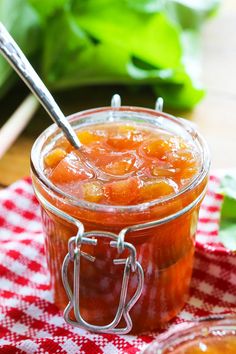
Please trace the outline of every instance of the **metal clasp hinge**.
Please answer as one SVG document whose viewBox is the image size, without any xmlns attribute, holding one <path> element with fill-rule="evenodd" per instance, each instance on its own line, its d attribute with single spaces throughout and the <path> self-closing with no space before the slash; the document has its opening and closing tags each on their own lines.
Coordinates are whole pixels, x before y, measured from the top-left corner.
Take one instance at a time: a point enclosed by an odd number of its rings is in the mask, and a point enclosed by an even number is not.
<svg viewBox="0 0 236 354">
<path fill-rule="evenodd" d="M 97 242 L 97 238 L 102 237 L 111 238 L 110 247 L 116 247 L 120 253 L 120 244 L 119 237 L 113 233 L 105 232 L 86 232 L 81 235 L 78 231 L 78 235 L 69 239 L 68 248 L 68 252 L 64 259 L 62 267 L 62 281 L 68 297 L 69 302 L 64 312 L 64 318 L 67 323 L 73 326 L 83 328 L 90 331 L 107 333 L 126 334 L 132 329 L 132 321 L 129 313 L 131 309 L 135 304 L 139 298 L 142 292 L 144 280 L 144 275 L 142 267 L 136 258 L 136 249 L 132 244 L 122 241 L 122 250 L 128 250 L 129 254 L 126 258 L 118 259 L 114 259 L 113 262 L 116 265 L 124 265 L 123 277 L 118 308 L 113 321 L 106 325 L 100 326 L 91 324 L 84 320 L 80 312 L 80 268 L 81 256 L 92 262 L 96 262 L 96 258 L 80 250 L 83 243 L 84 244 L 90 244 L 96 246 Z M 127 293 L 129 282 L 130 273 L 137 273 L 138 284 L 134 294 L 131 299 L 127 302 Z M 74 267 L 73 292 L 69 284 L 68 277 L 68 267 L 70 262 L 73 262 Z M 117 328 L 122 318 L 125 320 L 126 326 Z M 70 314 L 73 309 L 76 321 L 74 321 L 70 318 Z"/>
</svg>

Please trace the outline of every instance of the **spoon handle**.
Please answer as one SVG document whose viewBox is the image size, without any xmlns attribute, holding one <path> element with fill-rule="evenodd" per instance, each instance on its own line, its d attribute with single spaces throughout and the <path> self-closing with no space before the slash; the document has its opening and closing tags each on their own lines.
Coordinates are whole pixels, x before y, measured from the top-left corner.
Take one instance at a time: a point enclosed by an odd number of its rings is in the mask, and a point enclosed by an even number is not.
<svg viewBox="0 0 236 354">
<path fill-rule="evenodd" d="M 66 118 L 55 101 L 53 97 L 48 90 L 31 65 L 23 53 L 9 33 L 0 21 L 0 51 L 14 69 L 26 84 L 32 92 L 33 92 L 52 119 L 62 130 L 67 138 L 74 147 L 79 148 L 82 146 L 76 134 Z"/>
</svg>

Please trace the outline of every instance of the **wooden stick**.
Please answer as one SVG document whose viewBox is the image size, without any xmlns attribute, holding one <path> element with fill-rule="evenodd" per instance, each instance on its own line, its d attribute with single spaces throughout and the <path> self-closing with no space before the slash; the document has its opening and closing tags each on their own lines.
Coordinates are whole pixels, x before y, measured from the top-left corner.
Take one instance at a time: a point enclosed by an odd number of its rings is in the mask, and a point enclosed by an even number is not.
<svg viewBox="0 0 236 354">
<path fill-rule="evenodd" d="M 21 104 L 0 130 L 0 159 L 10 147 L 14 142 L 26 126 L 38 108 L 39 104 L 36 98 L 31 94 L 21 103 Z"/>
</svg>

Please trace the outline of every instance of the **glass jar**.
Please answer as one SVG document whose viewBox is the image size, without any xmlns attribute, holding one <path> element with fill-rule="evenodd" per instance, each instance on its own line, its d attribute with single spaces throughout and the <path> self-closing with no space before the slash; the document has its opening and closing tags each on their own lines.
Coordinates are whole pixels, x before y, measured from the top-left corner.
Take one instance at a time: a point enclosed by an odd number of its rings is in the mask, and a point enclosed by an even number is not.
<svg viewBox="0 0 236 354">
<path fill-rule="evenodd" d="M 174 117 L 158 111 L 137 107 L 105 107 L 80 112 L 68 117 L 75 130 L 89 125 L 118 122 L 133 122 L 153 128 L 161 128 L 167 131 L 181 136 L 195 146 L 200 156 L 200 165 L 199 172 L 189 184 L 181 189 L 177 194 L 160 198 L 152 201 L 130 206 L 102 205 L 84 201 L 67 194 L 51 183 L 44 173 L 43 158 L 62 135 L 61 131 L 54 125 L 45 130 L 36 141 L 32 149 L 31 160 L 32 177 L 34 189 L 41 206 L 43 225 L 46 238 L 46 252 L 55 302 L 64 312 L 64 318 L 68 323 L 97 332 L 105 332 L 126 333 L 130 331 L 137 333 L 158 328 L 175 316 L 185 304 L 188 294 L 192 271 L 194 251 L 194 241 L 200 204 L 205 194 L 209 170 L 209 154 L 205 143 L 192 124 L 183 119 Z"/>
<path fill-rule="evenodd" d="M 222 316 L 216 317 L 209 318 L 193 323 L 180 325 L 183 328 L 178 330 L 175 328 L 174 332 L 165 334 L 160 336 L 158 341 L 152 343 L 141 353 L 146 354 L 199 354 L 203 353 L 210 354 L 236 354 L 236 317 L 232 316 L 226 317 Z"/>
</svg>

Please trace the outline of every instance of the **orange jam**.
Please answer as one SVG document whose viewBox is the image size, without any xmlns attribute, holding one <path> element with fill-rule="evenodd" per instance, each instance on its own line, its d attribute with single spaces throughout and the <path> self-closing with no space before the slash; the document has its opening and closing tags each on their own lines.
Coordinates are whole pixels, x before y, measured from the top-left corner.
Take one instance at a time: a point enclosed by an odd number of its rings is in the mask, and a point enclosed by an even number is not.
<svg viewBox="0 0 236 354">
<path fill-rule="evenodd" d="M 174 351 L 170 351 L 164 352 L 165 354 L 169 353 L 176 354 L 200 354 L 204 353 L 209 354 L 235 354 L 236 352 L 236 337 L 234 336 L 226 336 L 222 338 L 219 338 L 221 337 L 203 339 L 194 343 L 192 343 Z"/>
<path fill-rule="evenodd" d="M 150 110 L 140 109 L 135 113 L 132 108 L 125 107 L 126 112 L 116 112 L 116 118 L 110 120 L 110 108 L 84 112 L 71 118 L 79 138 L 83 145 L 82 152 L 75 150 L 64 137 L 58 137 L 58 133 L 49 129 L 37 140 L 32 151 L 32 166 L 34 187 L 42 208 L 43 223 L 46 239 L 46 252 L 55 302 L 63 311 L 68 302 L 61 278 L 61 267 L 65 256 L 68 252 L 68 240 L 77 233 L 77 227 L 48 207 L 48 203 L 84 224 L 85 232 L 94 231 L 108 232 L 118 235 L 121 230 L 129 226 L 157 221 L 166 218 L 164 222 L 158 225 L 127 233 L 124 239 L 135 247 L 138 261 L 142 266 L 144 274 L 144 283 L 141 296 L 130 312 L 133 325 L 132 331 L 137 333 L 158 328 L 175 316 L 184 305 L 187 299 L 192 270 L 194 250 L 194 243 L 199 207 L 206 187 L 209 164 L 204 145 L 197 133 L 188 132 L 184 123 L 176 118 Z M 97 245 L 81 245 L 81 251 L 95 257 L 94 263 L 81 256 L 80 269 L 80 312 L 86 321 L 95 325 L 106 325 L 112 321 L 117 311 L 121 290 L 124 266 L 112 263 L 114 259 L 127 257 L 127 251 L 119 253 L 117 248 L 110 247 L 110 239 L 99 238 Z M 137 288 L 137 273 L 130 274 L 127 293 L 127 302 L 131 298 Z M 69 281 L 73 290 L 73 263 L 69 269 Z M 153 121 L 146 119 L 146 114 L 157 115 Z M 165 128 L 166 121 L 173 125 L 172 129 Z M 125 327 L 122 318 L 119 327 Z M 175 129 L 185 133 L 176 134 Z M 101 122 L 101 114 L 106 116 Z M 144 116 L 140 120 L 140 111 Z M 157 124 L 160 117 L 162 124 Z"/>
<path fill-rule="evenodd" d="M 48 152 L 44 158 L 45 173 L 53 183 L 67 193 L 89 202 L 113 205 L 130 205 L 142 203 L 176 193 L 194 177 L 199 169 L 199 158 L 197 150 L 182 138 L 166 132 L 160 129 L 152 130 L 144 126 L 139 126 L 118 123 L 120 124 L 111 124 L 96 125 L 79 130 L 77 135 L 84 147 L 84 153 L 97 169 L 96 172 L 81 159 L 81 153 L 71 146 L 65 138 L 61 138 L 52 150 Z M 104 172 L 99 176 L 100 171 Z"/>
</svg>

